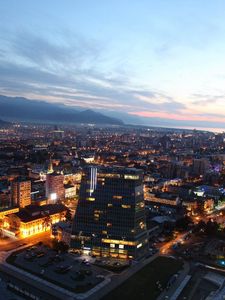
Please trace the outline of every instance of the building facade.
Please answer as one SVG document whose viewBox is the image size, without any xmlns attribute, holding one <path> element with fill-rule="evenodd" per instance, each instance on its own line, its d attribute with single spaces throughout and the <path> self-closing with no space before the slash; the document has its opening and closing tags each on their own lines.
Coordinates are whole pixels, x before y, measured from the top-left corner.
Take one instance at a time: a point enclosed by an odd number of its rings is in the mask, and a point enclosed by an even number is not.
<svg viewBox="0 0 225 300">
<path fill-rule="evenodd" d="M 130 168 L 102 168 L 90 167 L 85 169 L 82 178 L 78 204 L 73 223 L 71 239 L 71 248 L 84 252 L 88 252 L 96 256 L 111 257 L 130 259 L 139 258 L 145 255 L 148 248 L 146 225 L 145 208 L 143 194 L 143 175 L 141 170 Z"/>
<path fill-rule="evenodd" d="M 11 182 L 11 197 L 13 206 L 18 206 L 21 208 L 23 208 L 31 204 L 31 181 L 26 179 L 20 178 L 18 178 Z"/>
<path fill-rule="evenodd" d="M 64 221 L 65 219 L 67 210 L 66 207 L 61 204 L 56 204 L 52 205 L 50 204 L 48 205 L 38 206 L 32 205 L 20 210 L 19 212 L 8 214 L 4 217 L 3 222 L 3 230 L 7 230 L 9 232 L 15 233 L 15 235 L 19 235 L 22 237 L 28 237 L 42 232 L 49 231 L 51 228 L 52 224 L 58 223 L 60 221 Z"/>
<path fill-rule="evenodd" d="M 49 203 L 53 204 L 64 199 L 65 198 L 64 179 L 64 175 L 56 173 L 46 174 L 46 196 L 48 200 Z"/>
</svg>

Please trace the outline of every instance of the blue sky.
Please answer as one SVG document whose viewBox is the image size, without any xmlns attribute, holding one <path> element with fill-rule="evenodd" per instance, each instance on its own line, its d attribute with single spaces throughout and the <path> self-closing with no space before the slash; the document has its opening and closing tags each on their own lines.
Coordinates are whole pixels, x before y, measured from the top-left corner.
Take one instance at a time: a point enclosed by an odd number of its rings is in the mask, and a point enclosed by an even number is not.
<svg viewBox="0 0 225 300">
<path fill-rule="evenodd" d="M 20 96 L 52 102 L 59 102 L 69 105 L 98 109 L 108 114 L 120 116 L 129 122 L 141 123 L 149 125 L 205 127 L 225 129 L 225 0 L 184 0 L 138 0 L 84 1 L 68 0 L 64 1 L 52 0 L 39 1 L 19 0 L 0 1 L 1 20 L 0 25 L 0 93 L 5 95 Z"/>
</svg>

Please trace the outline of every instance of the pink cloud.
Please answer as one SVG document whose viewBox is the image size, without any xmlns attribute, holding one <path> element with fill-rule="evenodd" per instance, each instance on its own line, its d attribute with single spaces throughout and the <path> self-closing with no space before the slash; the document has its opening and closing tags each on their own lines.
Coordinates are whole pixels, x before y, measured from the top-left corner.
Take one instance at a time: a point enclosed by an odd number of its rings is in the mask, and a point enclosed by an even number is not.
<svg viewBox="0 0 225 300">
<path fill-rule="evenodd" d="M 147 118 L 155 118 L 168 119 L 182 121 L 200 121 L 219 122 L 224 122 L 225 124 L 225 117 L 214 116 L 212 117 L 202 115 L 186 114 L 180 113 L 174 114 L 176 113 L 160 112 L 152 112 L 144 111 L 141 111 L 137 112 L 129 112 L 129 114 Z"/>
</svg>

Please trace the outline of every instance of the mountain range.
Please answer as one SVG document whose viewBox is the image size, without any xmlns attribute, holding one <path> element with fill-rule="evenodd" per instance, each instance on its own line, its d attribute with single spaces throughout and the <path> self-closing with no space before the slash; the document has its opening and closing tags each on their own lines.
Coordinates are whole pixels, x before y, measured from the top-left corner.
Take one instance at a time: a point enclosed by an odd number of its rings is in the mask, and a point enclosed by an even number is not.
<svg viewBox="0 0 225 300">
<path fill-rule="evenodd" d="M 5 127 L 10 125 L 11 123 L 10 122 L 6 122 L 6 121 L 0 119 L 0 127 Z"/>
<path fill-rule="evenodd" d="M 36 100 L 31 100 L 26 98 L 20 97 L 11 97 L 0 95 L 0 118 L 11 122 L 20 121 L 27 122 L 62 123 L 74 124 L 79 123 L 104 124 L 113 125 L 121 125 L 124 123 L 122 121 L 116 118 L 110 117 L 98 112 L 89 109 L 81 111 L 73 107 L 60 104 L 56 103 L 50 103 L 42 101 Z"/>
</svg>

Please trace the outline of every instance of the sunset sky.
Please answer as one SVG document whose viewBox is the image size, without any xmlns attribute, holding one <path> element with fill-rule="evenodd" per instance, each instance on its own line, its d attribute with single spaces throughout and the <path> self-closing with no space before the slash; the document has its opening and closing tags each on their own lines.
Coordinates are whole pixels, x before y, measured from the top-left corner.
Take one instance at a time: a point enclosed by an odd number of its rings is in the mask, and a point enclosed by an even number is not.
<svg viewBox="0 0 225 300">
<path fill-rule="evenodd" d="M 22 0 L 0 0 L 1 21 L 0 26 L 0 93 L 4 95 L 18 96 L 99 110 L 107 114 L 124 118 L 127 122 L 154 125 L 201 128 L 220 128 L 225 130 L 225 0 L 219 0 L 85 0 L 40 0 L 36 1 Z"/>
</svg>

